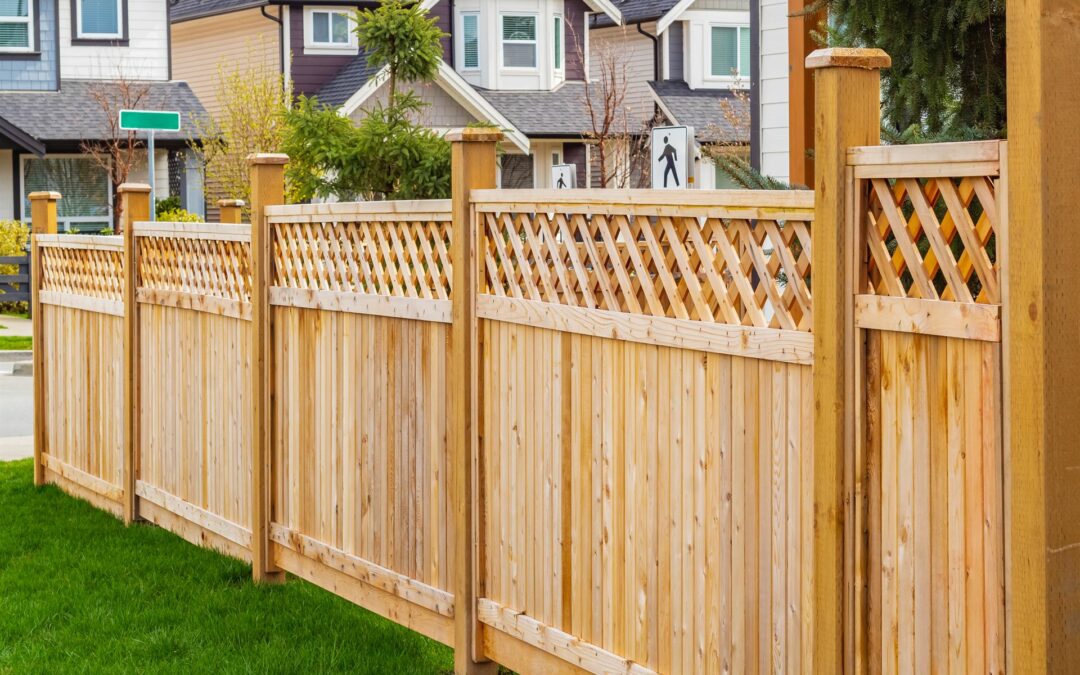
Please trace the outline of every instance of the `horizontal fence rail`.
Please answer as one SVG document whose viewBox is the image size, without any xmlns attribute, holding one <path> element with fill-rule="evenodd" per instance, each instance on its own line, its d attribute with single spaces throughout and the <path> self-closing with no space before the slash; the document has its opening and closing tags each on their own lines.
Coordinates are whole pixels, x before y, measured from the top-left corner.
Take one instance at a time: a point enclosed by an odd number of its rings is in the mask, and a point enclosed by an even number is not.
<svg viewBox="0 0 1080 675">
<path fill-rule="evenodd" d="M 24 256 L 0 256 L 0 268 L 7 268 L 12 271 L 6 273 L 0 273 L 0 302 L 29 302 L 31 298 L 30 286 L 31 282 L 31 256 L 29 250 Z"/>
</svg>

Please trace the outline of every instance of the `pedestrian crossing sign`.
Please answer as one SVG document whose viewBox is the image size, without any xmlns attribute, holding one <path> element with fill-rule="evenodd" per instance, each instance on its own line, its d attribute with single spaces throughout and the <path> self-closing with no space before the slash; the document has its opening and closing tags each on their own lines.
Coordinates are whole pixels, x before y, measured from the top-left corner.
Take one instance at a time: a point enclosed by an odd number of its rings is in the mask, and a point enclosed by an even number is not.
<svg viewBox="0 0 1080 675">
<path fill-rule="evenodd" d="M 694 164 L 694 133 L 692 127 L 682 126 L 653 127 L 651 136 L 652 158 L 651 167 L 652 183 L 653 189 L 685 189 L 693 187 L 692 168 Z"/>
</svg>

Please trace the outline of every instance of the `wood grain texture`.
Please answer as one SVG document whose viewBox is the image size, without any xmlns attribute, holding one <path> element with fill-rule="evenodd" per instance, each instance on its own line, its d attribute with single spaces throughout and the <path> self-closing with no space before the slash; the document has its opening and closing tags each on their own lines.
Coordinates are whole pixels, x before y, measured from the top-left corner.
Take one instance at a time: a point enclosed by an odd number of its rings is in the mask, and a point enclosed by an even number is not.
<svg viewBox="0 0 1080 675">
<path fill-rule="evenodd" d="M 810 625 L 802 616 L 810 540 L 802 534 L 812 494 L 810 369 L 806 366 L 659 347 L 484 320 L 482 325 L 484 422 L 482 447 L 485 536 L 489 552 L 482 572 L 487 606 L 504 608 L 487 618 L 507 630 L 500 617 L 522 614 L 546 629 L 515 627 L 537 637 L 551 629 L 621 658 L 620 663 L 661 672 L 758 672 L 761 658 L 800 670 Z M 538 638 L 529 643 L 595 672 L 615 672 Z M 747 578 L 761 580 L 750 590 Z"/>
</svg>

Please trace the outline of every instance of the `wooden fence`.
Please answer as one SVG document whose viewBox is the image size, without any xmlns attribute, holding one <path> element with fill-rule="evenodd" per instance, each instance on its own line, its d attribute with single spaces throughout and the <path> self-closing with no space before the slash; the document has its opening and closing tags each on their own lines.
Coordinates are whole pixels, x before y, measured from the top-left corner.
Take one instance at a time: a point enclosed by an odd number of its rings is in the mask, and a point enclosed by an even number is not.
<svg viewBox="0 0 1080 675">
<path fill-rule="evenodd" d="M 839 143 L 843 153 L 818 153 L 840 179 L 835 192 L 494 191 L 497 133 L 470 129 L 455 136 L 452 201 L 283 206 L 283 156 L 254 159 L 252 226 L 148 223 L 144 189 L 127 187 L 124 239 L 34 235 L 39 353 L 39 477 L 133 520 L 141 518 L 251 562 L 259 581 L 293 573 L 454 648 L 457 672 L 477 672 L 488 659 L 522 672 L 667 673 L 831 672 L 1001 672 L 1006 646 L 1002 328 L 1006 241 L 1004 145 L 999 142 L 896 148 Z M 35 231 L 47 230 L 57 195 L 35 196 Z M 842 397 L 824 406 L 825 390 Z"/>
</svg>

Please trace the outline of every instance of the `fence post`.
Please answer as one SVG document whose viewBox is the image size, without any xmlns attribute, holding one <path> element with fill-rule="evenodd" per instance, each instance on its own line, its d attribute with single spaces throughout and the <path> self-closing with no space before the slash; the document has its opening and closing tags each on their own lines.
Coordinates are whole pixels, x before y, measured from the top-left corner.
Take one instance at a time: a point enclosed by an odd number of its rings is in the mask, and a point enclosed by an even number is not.
<svg viewBox="0 0 1080 675">
<path fill-rule="evenodd" d="M 480 510 L 478 487 L 478 357 L 476 299 L 481 261 L 478 256 L 480 234 L 471 214 L 470 197 L 471 190 L 496 188 L 496 144 L 503 138 L 500 132 L 488 129 L 465 129 L 448 135 L 452 145 L 452 221 L 451 244 L 452 278 L 452 323 L 449 358 L 448 460 L 452 521 L 454 525 L 455 670 L 458 675 L 494 671 L 494 665 L 485 661 L 477 616 L 477 603 L 481 571 Z"/>
<path fill-rule="evenodd" d="M 248 157 L 251 186 L 251 303 L 252 307 L 251 344 L 252 399 L 251 542 L 253 577 L 256 582 L 281 583 L 285 575 L 274 565 L 269 548 L 270 503 L 272 474 L 271 470 L 273 397 L 272 313 L 269 303 L 269 287 L 271 283 L 271 258 L 272 230 L 265 221 L 264 212 L 267 206 L 284 204 L 284 169 L 289 157 L 279 154 L 255 154 Z"/>
<path fill-rule="evenodd" d="M 150 220 L 150 202 L 151 186 L 144 184 L 122 184 L 117 191 L 121 201 L 122 232 L 124 244 L 124 415 L 123 496 L 123 516 L 125 524 L 129 525 L 137 519 L 136 494 L 137 469 L 140 459 L 139 403 L 140 399 L 139 322 L 139 311 L 136 293 L 138 286 L 138 253 L 133 223 Z"/>
<path fill-rule="evenodd" d="M 43 318 L 41 313 L 39 293 L 43 278 L 40 252 L 35 234 L 57 234 L 57 202 L 62 196 L 56 192 L 35 192 L 30 194 L 32 243 L 31 248 L 31 301 L 34 425 L 34 482 L 36 486 L 44 485 L 44 472 L 43 457 L 45 450 L 45 413 L 46 393 L 44 387 L 44 359 Z"/>
<path fill-rule="evenodd" d="M 814 306 L 814 452 L 813 471 L 814 525 L 812 574 L 813 592 L 813 673 L 845 672 L 845 629 L 845 602 L 851 598 L 853 579 L 845 579 L 845 464 L 854 453 L 856 389 L 854 370 L 857 349 L 854 325 L 854 295 L 855 225 L 847 210 L 853 196 L 847 177 L 847 149 L 854 146 L 877 145 L 880 141 L 880 70 L 892 64 L 889 55 L 877 49 L 822 49 L 806 58 L 806 67 L 815 70 L 815 214 L 812 259 Z"/>
<path fill-rule="evenodd" d="M 1076 272 L 1069 260 L 1080 247 L 1080 231 L 1075 224 L 1078 189 L 1077 159 L 1080 155 L 1080 90 L 1075 85 L 1075 47 L 1080 46 L 1076 3 L 1068 0 L 1007 1 L 1008 152 L 1003 169 L 1008 182 L 1007 273 L 1004 301 L 1004 414 L 1008 436 L 1004 437 L 1006 488 L 1006 624 L 1008 673 L 1080 673 L 1080 501 L 1077 497 L 1080 457 L 1075 418 L 1080 401 L 1080 368 L 1077 363 L 1080 298 L 1076 290 Z"/>
<path fill-rule="evenodd" d="M 220 212 L 220 223 L 225 224 L 240 224 L 242 221 L 242 209 L 245 205 L 244 200 L 236 199 L 222 199 L 217 202 Z"/>
</svg>

